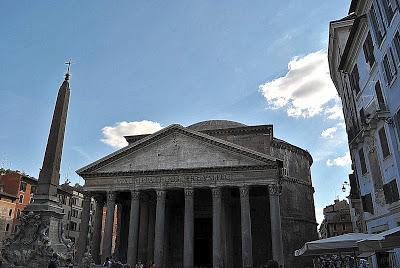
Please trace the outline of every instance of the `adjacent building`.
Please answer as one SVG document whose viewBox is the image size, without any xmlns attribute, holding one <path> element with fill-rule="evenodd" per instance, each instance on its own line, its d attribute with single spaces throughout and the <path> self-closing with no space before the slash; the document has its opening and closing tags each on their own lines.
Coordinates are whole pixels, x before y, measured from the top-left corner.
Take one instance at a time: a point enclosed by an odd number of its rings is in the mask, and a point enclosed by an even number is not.
<svg viewBox="0 0 400 268">
<path fill-rule="evenodd" d="M 272 125 L 249 126 L 236 122 L 221 120 L 210 120 L 184 127 L 175 123 L 151 135 L 127 136 L 128 146 L 77 171 L 85 180 L 85 191 L 96 199 L 97 211 L 106 208 L 106 216 L 104 221 L 102 213 L 95 213 L 91 249 L 92 255 L 97 262 L 113 254 L 113 227 L 117 220 L 115 251 L 119 259 L 132 265 L 139 260 L 146 264 L 155 261 L 156 267 L 259 267 L 265 265 L 268 260 L 275 259 L 284 267 L 305 267 L 313 265 L 308 258 L 295 259 L 293 252 L 307 242 L 318 238 L 310 168 L 313 162 L 310 154 L 305 150 L 274 137 Z M 87 206 L 82 213 L 81 232 L 87 230 L 89 210 Z M 80 245 L 85 249 L 87 242 Z"/>
<path fill-rule="evenodd" d="M 400 4 L 398 0 L 352 0 L 348 15 L 341 19 L 330 23 L 329 44 L 329 64 L 331 76 L 341 99 L 342 103 L 354 173 L 349 175 L 352 191 L 349 197 L 354 230 L 359 232 L 378 233 L 396 227 L 400 225 L 400 202 L 399 198 L 400 172 L 400 156 L 399 152 L 400 140 L 400 18 Z M 376 268 L 378 264 L 387 263 L 389 259 L 396 260 L 400 264 L 400 250 L 396 249 L 393 253 L 380 253 L 372 258 Z"/>
<path fill-rule="evenodd" d="M 84 196 L 82 186 L 78 185 L 72 186 L 68 182 L 59 186 L 57 190 L 58 197 L 61 204 L 63 208 L 64 215 L 62 220 L 65 231 L 66 237 L 70 239 L 75 245 L 77 242 L 79 237 Z M 92 216 L 95 212 L 94 200 L 91 200 L 90 210 L 89 231 L 86 235 L 91 238 L 92 232 Z"/>
<path fill-rule="evenodd" d="M 27 205 L 33 201 L 33 196 L 36 191 L 37 185 L 37 179 L 18 171 L 2 170 L 0 174 L 0 183 L 3 189 L 2 191 L 10 196 L 15 197 L 14 208 L 12 214 L 13 218 L 12 225 L 12 232 L 15 232 L 17 227 L 20 223 L 19 218 L 20 215 Z"/>
<path fill-rule="evenodd" d="M 1 188 L 2 188 L 2 185 L 0 185 L 0 243 L 6 238 L 10 236 L 12 232 L 13 228 L 13 223 L 15 208 L 16 196 L 14 196 L 4 192 Z"/>
<path fill-rule="evenodd" d="M 352 224 L 349 205 L 346 200 L 341 200 L 341 201 L 337 199 L 333 202 L 335 203 L 324 208 L 323 212 L 324 216 L 324 219 L 321 224 L 320 229 L 320 235 L 322 239 L 340 235 L 353 232 Z"/>
</svg>

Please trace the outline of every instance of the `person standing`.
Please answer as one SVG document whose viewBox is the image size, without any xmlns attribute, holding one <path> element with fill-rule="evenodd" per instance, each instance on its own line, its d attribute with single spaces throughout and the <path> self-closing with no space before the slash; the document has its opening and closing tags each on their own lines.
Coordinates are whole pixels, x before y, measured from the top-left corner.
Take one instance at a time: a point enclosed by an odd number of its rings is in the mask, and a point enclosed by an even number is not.
<svg viewBox="0 0 400 268">
<path fill-rule="evenodd" d="M 49 263 L 48 268 L 57 268 L 58 266 L 58 257 L 57 253 L 53 253 L 53 254 Z"/>
<path fill-rule="evenodd" d="M 137 264 L 136 263 L 135 268 L 144 268 L 143 264 L 142 263 L 140 259 Z"/>
<path fill-rule="evenodd" d="M 111 268 L 112 264 L 112 263 L 109 257 L 106 257 L 106 259 L 103 266 L 109 268 Z"/>
</svg>

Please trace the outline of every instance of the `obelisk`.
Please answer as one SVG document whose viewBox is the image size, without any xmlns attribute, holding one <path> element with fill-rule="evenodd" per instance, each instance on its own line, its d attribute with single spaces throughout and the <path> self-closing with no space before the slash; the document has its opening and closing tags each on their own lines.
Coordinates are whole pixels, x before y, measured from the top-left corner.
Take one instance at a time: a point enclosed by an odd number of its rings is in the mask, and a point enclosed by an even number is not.
<svg viewBox="0 0 400 268">
<path fill-rule="evenodd" d="M 19 231 L 10 239 L 6 241 L 5 246 L 2 252 L 3 257 L 10 265 L 17 265 L 25 267 L 45 267 L 51 258 L 58 259 L 61 265 L 68 259 L 72 259 L 71 242 L 63 236 L 65 227 L 66 226 L 62 226 L 63 210 L 59 202 L 57 195 L 57 189 L 59 185 L 60 172 L 60 168 L 69 100 L 70 95 L 69 80 L 69 67 L 65 78 L 59 89 L 47 143 L 43 164 L 39 174 L 38 185 L 38 189 L 34 196 L 34 201 L 26 207 L 22 216 Z"/>
<path fill-rule="evenodd" d="M 34 204 L 41 203 L 45 203 L 53 201 L 58 202 L 57 193 L 57 189 L 59 185 L 60 173 L 60 165 L 61 161 L 64 138 L 67 116 L 70 93 L 69 82 L 69 73 L 66 73 L 65 78 L 59 90 L 49 135 L 44 158 L 42 167 L 39 174 L 38 185 L 38 189 L 34 199 Z"/>
</svg>

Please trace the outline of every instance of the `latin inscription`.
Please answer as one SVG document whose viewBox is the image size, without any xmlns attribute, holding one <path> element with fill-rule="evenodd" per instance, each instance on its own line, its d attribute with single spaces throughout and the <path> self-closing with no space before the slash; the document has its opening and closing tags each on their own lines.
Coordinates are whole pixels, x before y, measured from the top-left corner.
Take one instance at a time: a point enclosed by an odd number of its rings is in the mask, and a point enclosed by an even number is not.
<svg viewBox="0 0 400 268">
<path fill-rule="evenodd" d="M 156 177 L 150 177 L 128 178 L 117 178 L 116 180 L 117 184 L 168 184 L 193 183 L 202 182 L 200 183 L 210 182 L 225 181 L 231 178 L 226 174 L 215 174 L 213 175 L 196 175 L 178 176 Z"/>
</svg>

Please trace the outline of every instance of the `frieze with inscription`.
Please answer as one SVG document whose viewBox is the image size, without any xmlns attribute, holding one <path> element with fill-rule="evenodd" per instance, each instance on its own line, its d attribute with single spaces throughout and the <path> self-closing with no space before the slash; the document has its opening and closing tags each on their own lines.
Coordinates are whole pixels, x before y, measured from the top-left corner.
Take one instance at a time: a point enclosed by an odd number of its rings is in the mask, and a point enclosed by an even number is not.
<svg viewBox="0 0 400 268">
<path fill-rule="evenodd" d="M 268 171 L 240 172 L 211 174 L 186 174 L 178 175 L 146 176 L 127 176 L 100 178 L 99 177 L 93 178 L 87 178 L 86 181 L 85 188 L 90 191 L 96 190 L 102 188 L 113 188 L 113 190 L 134 189 L 157 188 L 167 188 L 182 187 L 199 186 L 197 187 L 216 185 L 243 185 L 248 183 L 251 184 L 267 184 L 275 182 L 278 178 L 276 170 L 270 170 Z"/>
</svg>

